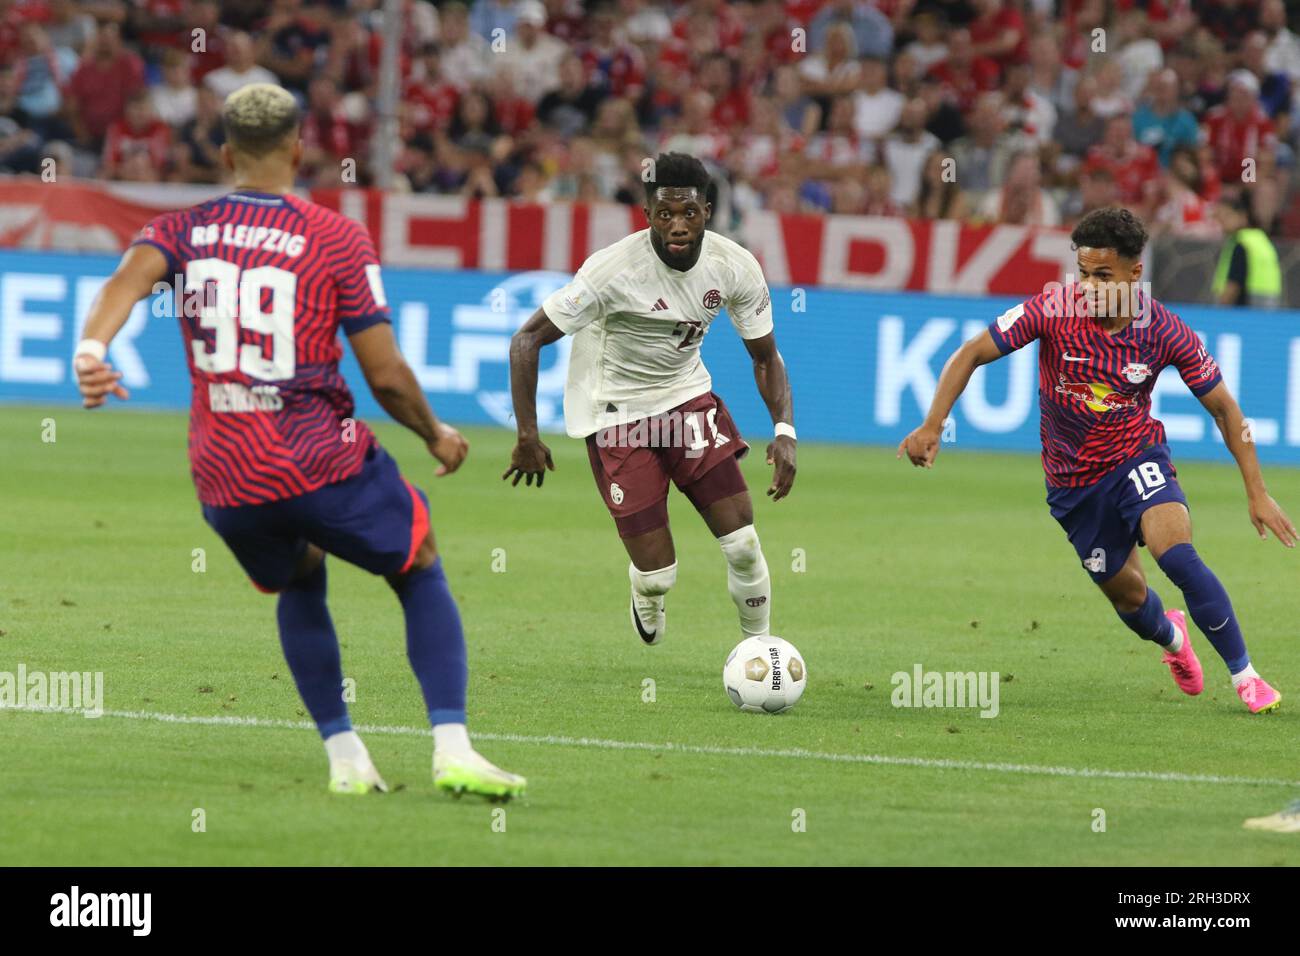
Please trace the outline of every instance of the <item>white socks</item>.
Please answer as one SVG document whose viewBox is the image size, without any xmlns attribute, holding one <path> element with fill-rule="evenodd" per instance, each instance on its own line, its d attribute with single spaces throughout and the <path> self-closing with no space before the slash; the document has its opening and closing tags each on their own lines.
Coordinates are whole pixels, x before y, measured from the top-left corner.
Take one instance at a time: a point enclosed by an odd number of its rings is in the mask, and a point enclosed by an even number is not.
<svg viewBox="0 0 1300 956">
<path fill-rule="evenodd" d="M 633 587 L 639 595 L 649 598 L 663 597 L 675 584 L 678 563 L 674 563 L 664 568 L 652 571 L 644 572 L 636 568 L 634 564 L 629 564 L 629 577 Z"/>
<path fill-rule="evenodd" d="M 1248 664 L 1243 670 L 1231 675 L 1231 678 L 1234 688 L 1239 686 L 1248 680 L 1259 677 L 1252 664 Z"/>
<path fill-rule="evenodd" d="M 367 749 L 359 736 L 355 731 L 350 730 L 332 735 L 323 742 L 331 765 L 337 761 L 347 761 L 358 766 L 365 766 L 371 762 Z"/>
<path fill-rule="evenodd" d="M 468 738 L 466 724 L 460 723 L 434 724 L 433 731 L 435 753 L 441 753 L 453 755 L 463 755 L 473 752 Z"/>
<path fill-rule="evenodd" d="M 767 565 L 761 549 L 757 533 L 752 524 L 717 539 L 728 564 L 728 589 L 738 609 L 742 631 L 747 636 L 765 636 L 769 634 L 770 609 L 770 580 Z"/>
</svg>

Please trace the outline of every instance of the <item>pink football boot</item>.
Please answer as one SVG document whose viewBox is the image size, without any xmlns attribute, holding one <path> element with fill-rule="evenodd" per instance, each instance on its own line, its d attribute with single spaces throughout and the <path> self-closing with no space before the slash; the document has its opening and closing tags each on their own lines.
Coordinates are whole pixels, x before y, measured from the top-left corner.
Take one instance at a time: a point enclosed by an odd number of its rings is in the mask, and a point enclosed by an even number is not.
<svg viewBox="0 0 1300 956">
<path fill-rule="evenodd" d="M 1192 647 L 1184 613 L 1180 610 L 1172 609 L 1164 613 L 1183 638 L 1180 651 L 1176 654 L 1166 650 L 1162 659 L 1169 667 L 1176 684 L 1184 693 L 1195 696 L 1201 693 L 1204 685 L 1202 667 Z"/>
<path fill-rule="evenodd" d="M 1280 705 L 1281 695 L 1261 678 L 1256 677 L 1248 679 L 1236 687 L 1237 694 L 1246 705 L 1252 714 L 1268 713 L 1276 710 Z"/>
</svg>

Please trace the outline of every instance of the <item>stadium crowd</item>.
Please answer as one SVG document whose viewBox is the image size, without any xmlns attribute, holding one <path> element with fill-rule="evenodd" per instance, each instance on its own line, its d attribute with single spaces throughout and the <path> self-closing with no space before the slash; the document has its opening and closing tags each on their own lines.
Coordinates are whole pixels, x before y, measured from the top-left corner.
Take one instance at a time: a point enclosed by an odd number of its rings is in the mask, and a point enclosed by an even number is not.
<svg viewBox="0 0 1300 956">
<path fill-rule="evenodd" d="M 1032 224 L 1069 224 L 1091 209 L 1119 202 L 1142 214 L 1159 231 L 1219 236 L 1221 208 L 1243 195 L 1256 222 L 1275 234 L 1300 234 L 1290 188 L 1300 132 L 1289 121 L 1300 80 L 1300 44 L 1281 0 L 755 0 L 751 3 L 544 0 L 403 1 L 398 187 L 420 192 L 639 203 L 643 159 L 661 150 L 690 151 L 721 176 L 732 218 L 754 208 Z M 368 184 L 381 47 L 380 0 L 0 0 L 0 170 L 36 174 L 50 155 L 79 176 L 134 181 L 219 182 L 220 106 L 225 95 L 249 82 L 277 81 L 300 98 L 304 109 L 302 186 Z"/>
</svg>

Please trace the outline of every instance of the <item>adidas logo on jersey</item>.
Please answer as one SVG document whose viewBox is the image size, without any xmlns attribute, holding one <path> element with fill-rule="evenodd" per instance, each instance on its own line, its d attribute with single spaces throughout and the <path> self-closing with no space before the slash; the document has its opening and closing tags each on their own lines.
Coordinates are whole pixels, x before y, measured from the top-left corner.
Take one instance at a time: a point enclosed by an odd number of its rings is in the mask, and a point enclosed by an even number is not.
<svg viewBox="0 0 1300 956">
<path fill-rule="evenodd" d="M 661 296 L 650 309 L 651 312 L 666 310 L 669 308 L 663 298 Z"/>
</svg>

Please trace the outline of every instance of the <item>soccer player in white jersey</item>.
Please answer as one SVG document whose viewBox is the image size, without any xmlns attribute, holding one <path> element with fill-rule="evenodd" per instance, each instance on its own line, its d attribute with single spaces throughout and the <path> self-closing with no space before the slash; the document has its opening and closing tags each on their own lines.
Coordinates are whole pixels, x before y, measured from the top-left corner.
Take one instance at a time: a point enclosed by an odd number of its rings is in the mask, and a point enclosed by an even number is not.
<svg viewBox="0 0 1300 956">
<path fill-rule="evenodd" d="M 739 244 L 705 228 L 712 211 L 707 196 L 711 178 L 699 159 L 676 152 L 656 157 L 646 183 L 646 215 L 650 226 L 590 255 L 569 284 L 553 293 L 513 337 L 510 356 L 511 382 L 518 437 L 505 478 L 541 486 L 547 469 L 554 470 L 551 452 L 538 437 L 535 400 L 540 349 L 568 334 L 574 336 L 564 402 L 567 433 L 585 439 L 595 480 L 630 557 L 631 623 L 645 644 L 661 642 L 665 632 L 665 596 L 676 580 L 676 556 L 668 522 L 667 496 L 670 479 L 688 497 L 718 541 L 727 564 L 729 589 L 745 636 L 769 635 L 770 577 L 753 522 L 753 505 L 737 460 L 749 450 L 712 383 L 700 355 L 701 341 L 723 307 L 751 355 L 756 383 L 774 424 L 774 440 L 767 446 L 767 461 L 775 470 L 767 493 L 775 502 L 789 494 L 797 467 L 790 384 L 774 338 L 770 295 L 758 261 Z"/>
</svg>

